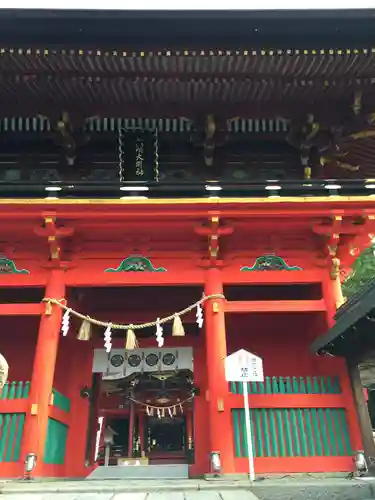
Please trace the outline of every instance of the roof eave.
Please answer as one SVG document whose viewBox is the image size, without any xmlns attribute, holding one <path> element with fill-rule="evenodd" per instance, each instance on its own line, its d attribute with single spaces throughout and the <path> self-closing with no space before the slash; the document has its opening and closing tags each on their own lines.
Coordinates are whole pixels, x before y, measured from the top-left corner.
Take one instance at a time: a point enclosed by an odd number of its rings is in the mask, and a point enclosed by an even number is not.
<svg viewBox="0 0 375 500">
<path fill-rule="evenodd" d="M 347 313 L 342 315 L 333 327 L 324 334 L 316 339 L 310 346 L 310 351 L 314 353 L 318 353 L 327 349 L 331 353 L 334 354 L 334 342 L 340 337 L 344 336 L 349 340 L 351 334 L 351 330 L 359 320 L 374 310 L 375 298 L 375 288 L 372 288 L 365 296 L 360 298 L 360 299 Z"/>
</svg>

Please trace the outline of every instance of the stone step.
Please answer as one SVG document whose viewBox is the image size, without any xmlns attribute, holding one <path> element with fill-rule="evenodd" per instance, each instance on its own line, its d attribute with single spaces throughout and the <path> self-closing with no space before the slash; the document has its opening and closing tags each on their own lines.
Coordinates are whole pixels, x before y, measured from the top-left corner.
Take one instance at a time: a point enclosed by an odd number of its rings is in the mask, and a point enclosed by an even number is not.
<svg viewBox="0 0 375 500">
<path fill-rule="evenodd" d="M 188 466 L 187 464 L 167 464 L 162 465 L 140 465 L 118 466 L 101 466 L 92 471 L 86 480 L 117 479 L 124 479 L 129 480 L 133 479 L 156 480 L 168 480 L 188 479 L 189 475 Z"/>
<path fill-rule="evenodd" d="M 160 492 L 138 493 L 119 493 L 115 494 L 95 493 L 78 493 L 30 494 L 5 494 L 1 495 L 2 500 L 260 500 L 253 493 L 244 491 L 226 491 L 220 492 L 216 491 L 188 491 L 186 492 Z"/>
</svg>

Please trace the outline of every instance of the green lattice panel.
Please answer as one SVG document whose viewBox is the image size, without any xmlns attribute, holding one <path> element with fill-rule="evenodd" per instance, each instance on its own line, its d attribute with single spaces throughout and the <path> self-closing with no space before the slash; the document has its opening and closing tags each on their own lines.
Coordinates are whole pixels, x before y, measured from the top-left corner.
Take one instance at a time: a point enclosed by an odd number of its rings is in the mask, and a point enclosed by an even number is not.
<svg viewBox="0 0 375 500">
<path fill-rule="evenodd" d="M 251 409 L 250 415 L 254 456 L 259 457 L 302 457 L 325 456 L 350 456 L 352 453 L 346 416 L 345 409 L 324 409 L 320 408 L 300 409 Z M 245 415 L 244 409 L 232 409 L 234 435 L 235 453 L 236 457 L 247 457 L 247 449 Z"/>
<path fill-rule="evenodd" d="M 20 458 L 20 450 L 25 418 L 25 413 L 0 413 L 0 462 L 17 462 Z"/>
<path fill-rule="evenodd" d="M 46 442 L 44 452 L 44 462 L 48 464 L 63 464 L 65 459 L 66 449 L 66 444 L 68 432 L 68 426 L 54 419 L 50 418 L 48 420 L 48 424 Z"/>
<path fill-rule="evenodd" d="M 0 396 L 0 400 L 17 399 L 24 399 L 28 397 L 30 388 L 30 382 L 16 381 L 7 382 L 6 383 Z"/>
<path fill-rule="evenodd" d="M 20 451 L 25 419 L 25 413 L 4 413 L 0 411 L 0 462 L 17 462 L 20 458 Z M 30 382 L 15 381 L 6 383 L 0 396 L 0 400 L 5 400 L 24 399 L 28 397 L 30 385 Z"/>
<path fill-rule="evenodd" d="M 265 377 L 264 382 L 256 382 L 248 383 L 248 392 L 251 394 L 340 394 L 341 392 L 339 377 L 325 377 L 321 376 L 309 377 Z M 229 385 L 230 392 L 234 394 L 243 394 L 243 387 L 242 383 L 236 382 L 231 382 Z"/>
<path fill-rule="evenodd" d="M 70 399 L 59 392 L 57 390 L 53 389 L 53 405 L 63 411 L 68 412 L 70 411 Z"/>
</svg>

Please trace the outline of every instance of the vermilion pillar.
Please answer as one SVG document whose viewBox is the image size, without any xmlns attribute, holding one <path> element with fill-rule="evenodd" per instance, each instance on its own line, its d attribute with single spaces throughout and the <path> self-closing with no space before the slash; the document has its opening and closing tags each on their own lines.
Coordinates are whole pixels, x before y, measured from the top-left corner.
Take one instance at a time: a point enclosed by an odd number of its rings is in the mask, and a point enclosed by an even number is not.
<svg viewBox="0 0 375 500">
<path fill-rule="evenodd" d="M 207 395 L 209 409 L 207 427 L 210 438 L 210 451 L 220 452 L 222 468 L 222 472 L 226 474 L 234 473 L 234 453 L 231 409 L 228 405 L 227 398 L 229 394 L 228 385 L 225 379 L 224 360 L 227 354 L 225 320 L 223 299 L 210 299 L 205 302 L 205 330 L 208 390 Z M 213 268 L 207 270 L 205 288 L 206 295 L 223 293 L 223 289 L 220 270 Z"/>
<path fill-rule="evenodd" d="M 22 460 L 29 453 L 36 453 L 37 457 L 37 465 L 33 472 L 33 475 L 42 475 L 44 449 L 48 424 L 49 406 L 50 399 L 52 392 L 58 345 L 60 333 L 62 310 L 57 305 L 52 305 L 51 314 L 44 314 L 41 319 L 33 365 L 33 370 L 30 387 L 28 414 L 26 416 L 22 445 Z M 51 270 L 48 280 L 45 292 L 45 297 L 61 300 L 65 294 L 64 272 L 61 270 Z"/>
</svg>

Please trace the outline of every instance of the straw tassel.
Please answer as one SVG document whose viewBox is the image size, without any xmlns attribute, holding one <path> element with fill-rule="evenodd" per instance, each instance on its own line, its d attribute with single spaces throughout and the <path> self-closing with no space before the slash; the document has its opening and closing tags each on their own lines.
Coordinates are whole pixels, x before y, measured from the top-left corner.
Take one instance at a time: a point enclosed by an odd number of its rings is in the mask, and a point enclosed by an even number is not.
<svg viewBox="0 0 375 500">
<path fill-rule="evenodd" d="M 131 350 L 135 349 L 138 345 L 136 337 L 134 332 L 132 329 L 128 329 L 127 332 L 126 336 L 125 349 L 127 350 Z"/>
<path fill-rule="evenodd" d="M 77 337 L 78 340 L 87 341 L 89 341 L 91 338 L 91 323 L 87 319 L 83 321 L 80 327 Z"/>
<path fill-rule="evenodd" d="M 52 306 L 51 302 L 47 301 L 46 303 L 45 301 L 45 310 L 44 314 L 47 316 L 50 316 L 52 313 Z"/>
<path fill-rule="evenodd" d="M 184 329 L 180 316 L 176 314 L 174 318 L 172 330 L 172 336 L 185 336 L 185 332 Z"/>
</svg>

